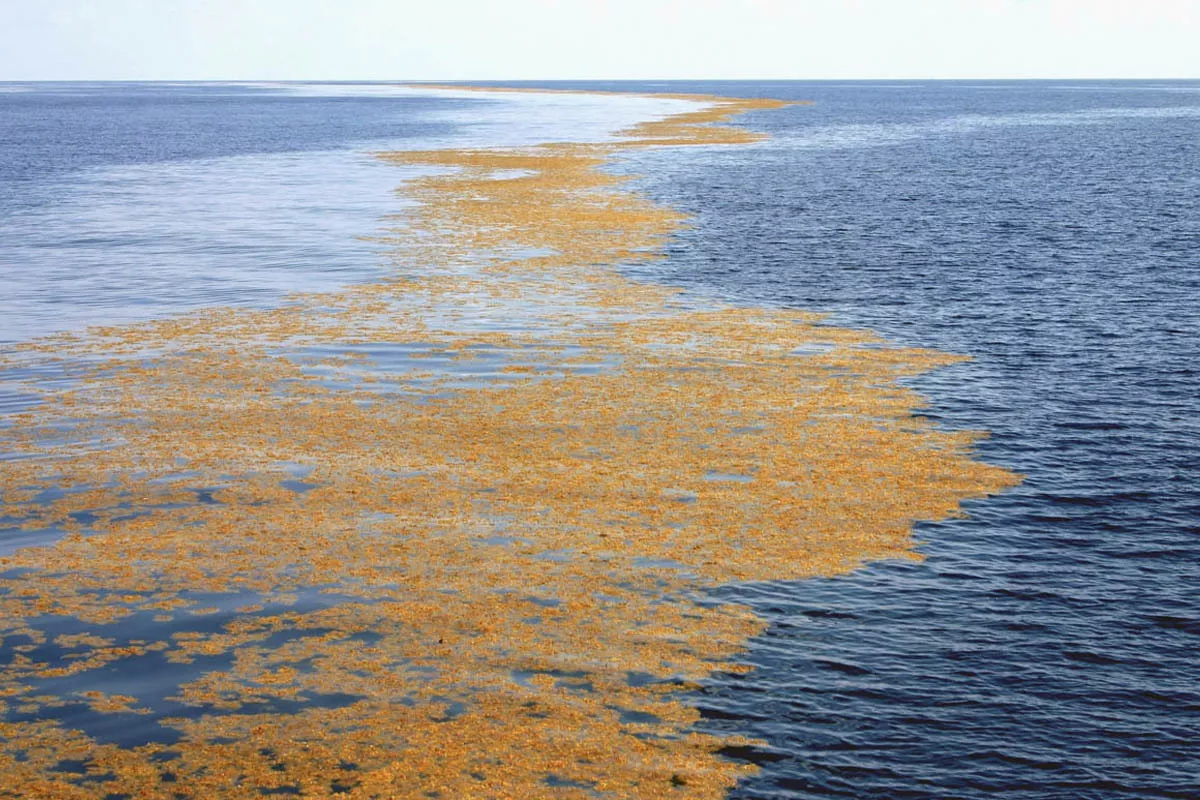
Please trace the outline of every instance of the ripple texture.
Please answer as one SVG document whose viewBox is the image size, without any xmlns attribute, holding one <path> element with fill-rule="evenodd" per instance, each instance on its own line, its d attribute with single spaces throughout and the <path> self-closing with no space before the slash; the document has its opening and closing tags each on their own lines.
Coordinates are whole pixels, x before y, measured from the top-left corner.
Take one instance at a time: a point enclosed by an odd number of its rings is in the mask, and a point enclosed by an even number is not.
<svg viewBox="0 0 1200 800">
<path fill-rule="evenodd" d="M 718 296 L 832 312 L 838 322 L 867 326 L 904 342 L 972 355 L 974 360 L 916 383 L 935 403 L 926 413 L 948 425 L 990 430 L 981 455 L 1027 475 L 1025 484 L 1000 498 L 969 506 L 970 518 L 918 527 L 925 563 L 883 563 L 835 580 L 753 585 L 730 593 L 773 621 L 752 652 L 761 669 L 714 686 L 700 700 L 713 727 L 765 736 L 773 750 L 746 754 L 766 770 L 733 794 L 741 798 L 879 797 L 1146 798 L 1197 796 L 1200 755 L 1200 697 L 1195 650 L 1200 632 L 1200 386 L 1200 86 L 1125 84 L 869 84 L 792 86 L 818 105 L 755 121 L 774 135 L 750 157 L 691 152 L 634 163 L 656 197 L 699 215 L 694 231 L 682 237 L 656 278 Z"/>
</svg>

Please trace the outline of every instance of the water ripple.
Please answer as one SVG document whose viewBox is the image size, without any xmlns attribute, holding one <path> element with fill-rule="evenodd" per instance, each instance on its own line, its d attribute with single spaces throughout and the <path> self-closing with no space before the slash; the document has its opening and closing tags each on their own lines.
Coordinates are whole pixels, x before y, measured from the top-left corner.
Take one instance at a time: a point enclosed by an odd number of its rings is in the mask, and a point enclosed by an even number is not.
<svg viewBox="0 0 1200 800">
<path fill-rule="evenodd" d="M 918 382 L 934 402 L 926 415 L 947 425 L 989 430 L 983 457 L 1028 474 L 1023 487 L 970 507 L 970 518 L 919 527 L 924 563 L 884 563 L 835 580 L 741 586 L 726 592 L 772 620 L 748 657 L 760 670 L 719 680 L 697 698 L 711 728 L 759 734 L 784 758 L 759 759 L 764 771 L 734 793 L 737 798 L 868 797 L 1195 798 L 1200 757 L 1200 684 L 1194 646 L 1200 627 L 1200 387 L 1197 382 L 1200 341 L 1200 111 L 1193 94 L 1030 84 L 982 94 L 971 86 L 929 84 L 903 93 L 869 85 L 793 87 L 822 104 L 756 120 L 777 137 L 752 153 L 646 154 L 630 165 L 657 197 L 700 216 L 651 277 L 709 294 L 830 311 L 838 323 L 868 326 L 908 343 L 972 355 L 975 360 Z"/>
</svg>

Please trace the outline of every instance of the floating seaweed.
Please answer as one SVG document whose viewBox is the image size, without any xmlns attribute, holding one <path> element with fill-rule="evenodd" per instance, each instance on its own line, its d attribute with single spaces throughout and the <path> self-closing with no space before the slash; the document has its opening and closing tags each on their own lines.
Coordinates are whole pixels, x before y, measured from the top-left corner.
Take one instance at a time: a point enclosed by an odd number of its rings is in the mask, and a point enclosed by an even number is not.
<svg viewBox="0 0 1200 800">
<path fill-rule="evenodd" d="M 752 768 L 719 753 L 752 742 L 700 733 L 686 694 L 715 671 L 745 671 L 736 659 L 764 623 L 744 607 L 713 602 L 705 592 L 725 582 L 835 576 L 873 559 L 913 558 L 911 524 L 958 515 L 961 501 L 1012 486 L 1015 475 L 972 459 L 973 433 L 941 430 L 917 414 L 923 399 L 898 380 L 960 360 L 940 352 L 892 347 L 872 334 L 829 326 L 813 313 L 722 306 L 624 277 L 621 266 L 654 258 L 687 218 L 624 188 L 604 166 L 633 147 L 752 144 L 762 135 L 723 123 L 743 112 L 786 105 L 775 101 L 702 98 L 699 109 L 637 126 L 612 143 L 379 154 L 385 162 L 435 168 L 399 190 L 419 204 L 379 232 L 396 267 L 387 281 L 292 299 L 275 310 L 211 309 L 160 321 L 51 337 L 12 349 L 0 367 L 53 366 L 70 380 L 1 430 L 0 514 L 42 542 L 0 559 L 0 797 L 257 797 L 272 793 L 358 797 L 719 798 Z M 84 712 L 126 724 L 71 726 Z"/>
</svg>

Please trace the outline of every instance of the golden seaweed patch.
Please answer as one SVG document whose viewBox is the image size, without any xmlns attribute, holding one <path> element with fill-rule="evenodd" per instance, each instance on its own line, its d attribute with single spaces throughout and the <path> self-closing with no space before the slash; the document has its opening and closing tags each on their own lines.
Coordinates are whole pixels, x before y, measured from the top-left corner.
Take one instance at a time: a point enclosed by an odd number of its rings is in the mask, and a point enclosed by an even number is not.
<svg viewBox="0 0 1200 800">
<path fill-rule="evenodd" d="M 745 111 L 783 106 L 777 101 L 704 98 L 704 108 L 636 126 L 613 143 L 379 154 L 385 161 L 436 168 L 399 190 L 418 204 L 379 231 L 396 269 L 383 282 L 293 298 L 275 310 L 220 309 L 35 341 L 6 352 L 0 367 L 62 374 L 56 390 L 33 384 L 43 402 L 1 428 L 0 514 L 43 543 L 0 559 L 0 637 L 10 658 L 0 671 L 0 797 L 251 798 L 274 792 L 358 798 L 719 798 L 751 768 L 719 756 L 721 748 L 747 741 L 700 733 L 686 694 L 716 670 L 744 671 L 736 659 L 764 622 L 740 606 L 705 601 L 705 591 L 722 583 L 841 574 L 868 560 L 911 556 L 911 524 L 958 515 L 961 501 L 1012 486 L 1016 476 L 971 459 L 972 434 L 941 430 L 916 414 L 923 400 L 897 381 L 957 360 L 936 352 L 891 347 L 871 334 L 832 327 L 809 313 L 720 306 L 625 278 L 618 267 L 654 257 L 687 219 L 628 190 L 600 168 L 632 147 L 750 143 L 760 134 L 720 124 Z"/>
</svg>

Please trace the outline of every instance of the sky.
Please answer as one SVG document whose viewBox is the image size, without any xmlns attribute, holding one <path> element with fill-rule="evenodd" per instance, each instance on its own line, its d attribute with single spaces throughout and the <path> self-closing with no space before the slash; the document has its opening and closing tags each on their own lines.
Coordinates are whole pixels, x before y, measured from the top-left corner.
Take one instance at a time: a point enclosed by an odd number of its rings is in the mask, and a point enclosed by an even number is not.
<svg viewBox="0 0 1200 800">
<path fill-rule="evenodd" d="M 639 79 L 1200 78 L 1200 0 L 0 0 L 0 80 L 410 80 Z"/>
</svg>

